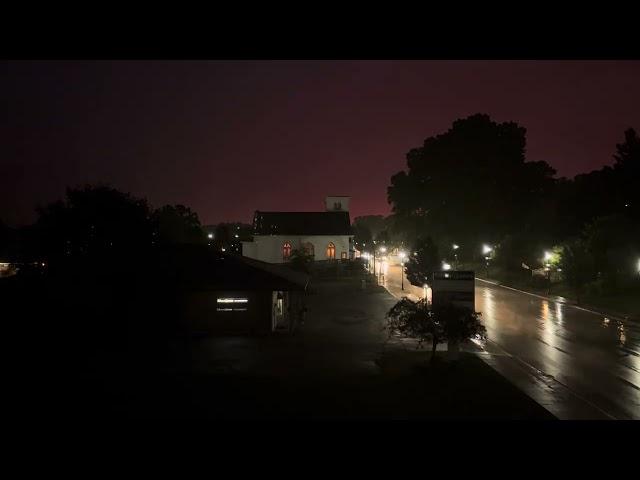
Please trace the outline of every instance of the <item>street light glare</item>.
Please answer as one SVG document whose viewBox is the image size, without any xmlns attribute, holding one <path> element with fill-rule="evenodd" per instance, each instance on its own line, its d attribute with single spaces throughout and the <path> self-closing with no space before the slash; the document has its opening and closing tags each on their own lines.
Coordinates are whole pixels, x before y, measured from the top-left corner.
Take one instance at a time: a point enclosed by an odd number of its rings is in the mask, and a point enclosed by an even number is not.
<svg viewBox="0 0 640 480">
<path fill-rule="evenodd" d="M 552 253 L 548 251 L 545 251 L 544 254 L 544 258 L 545 262 L 548 262 L 552 257 Z"/>
<path fill-rule="evenodd" d="M 442 265 L 442 269 L 445 270 L 449 270 L 451 269 L 451 265 L 445 262 L 443 262 Z"/>
<path fill-rule="evenodd" d="M 486 244 L 484 244 L 483 247 L 483 252 L 485 255 L 492 251 L 493 250 L 492 247 Z"/>
<path fill-rule="evenodd" d="M 453 244 L 452 248 L 455 250 L 456 250 L 460 247 L 456 244 Z"/>
<path fill-rule="evenodd" d="M 380 250 L 380 252 L 385 253 L 387 251 L 386 247 L 381 247 Z"/>
<path fill-rule="evenodd" d="M 210 233 L 207 235 L 209 239 L 212 239 L 213 238 L 213 234 L 211 233 Z"/>
<path fill-rule="evenodd" d="M 406 253 L 402 251 L 400 253 L 399 251 L 399 256 L 402 260 L 403 259 L 406 257 Z"/>
</svg>

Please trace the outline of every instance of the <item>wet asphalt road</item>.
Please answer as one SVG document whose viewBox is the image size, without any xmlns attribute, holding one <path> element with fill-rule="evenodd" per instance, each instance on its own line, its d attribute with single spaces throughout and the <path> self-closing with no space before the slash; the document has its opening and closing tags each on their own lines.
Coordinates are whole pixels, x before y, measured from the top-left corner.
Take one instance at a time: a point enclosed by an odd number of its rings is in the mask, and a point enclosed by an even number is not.
<svg viewBox="0 0 640 480">
<path fill-rule="evenodd" d="M 640 324 L 604 316 L 597 313 L 583 310 L 562 302 L 550 300 L 476 280 L 475 308 L 481 312 L 489 340 L 485 346 L 487 351 L 507 353 L 566 387 L 577 396 L 607 414 L 608 418 L 625 419 L 640 419 Z M 400 266 L 388 265 L 385 280 L 389 289 L 395 292 L 400 292 Z M 422 289 L 410 286 L 405 277 L 405 291 L 415 296 L 422 295 Z"/>
<path fill-rule="evenodd" d="M 482 281 L 476 281 L 476 309 L 482 312 L 489 339 L 503 349 L 564 385 L 604 411 L 618 419 L 640 419 L 640 324 L 612 319 L 596 313 L 585 311 L 563 303 L 552 301 L 489 284 Z"/>
</svg>

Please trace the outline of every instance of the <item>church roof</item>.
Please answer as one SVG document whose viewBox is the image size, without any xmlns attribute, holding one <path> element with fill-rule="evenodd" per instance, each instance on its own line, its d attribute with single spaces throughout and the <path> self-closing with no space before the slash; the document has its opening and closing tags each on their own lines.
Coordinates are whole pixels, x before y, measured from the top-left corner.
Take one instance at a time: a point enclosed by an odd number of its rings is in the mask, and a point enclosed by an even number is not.
<svg viewBox="0 0 640 480">
<path fill-rule="evenodd" d="M 268 212 L 256 211 L 253 225 L 254 235 L 352 235 L 349 212 L 343 211 L 319 212 Z"/>
</svg>

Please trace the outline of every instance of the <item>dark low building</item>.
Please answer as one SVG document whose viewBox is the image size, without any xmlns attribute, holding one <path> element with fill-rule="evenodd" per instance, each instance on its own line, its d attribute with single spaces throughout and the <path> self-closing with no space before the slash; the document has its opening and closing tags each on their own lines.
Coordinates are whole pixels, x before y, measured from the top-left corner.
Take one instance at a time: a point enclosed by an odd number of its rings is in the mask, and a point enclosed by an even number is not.
<svg viewBox="0 0 640 480">
<path fill-rule="evenodd" d="M 283 266 L 269 265 L 258 261 L 214 251 L 210 248 L 190 247 L 175 249 L 166 256 L 166 267 L 182 291 L 182 307 L 183 317 L 192 332 L 252 334 L 267 334 L 283 329 L 294 329 L 304 307 L 304 297 L 308 282 L 308 276 Z"/>
</svg>

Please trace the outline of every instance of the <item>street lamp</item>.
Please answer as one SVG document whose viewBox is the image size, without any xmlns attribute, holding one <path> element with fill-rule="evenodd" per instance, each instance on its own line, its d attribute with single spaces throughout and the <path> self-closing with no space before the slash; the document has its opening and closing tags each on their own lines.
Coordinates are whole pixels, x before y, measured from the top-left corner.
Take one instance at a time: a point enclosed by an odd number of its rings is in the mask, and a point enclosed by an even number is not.
<svg viewBox="0 0 640 480">
<path fill-rule="evenodd" d="M 401 260 L 401 290 L 404 290 L 404 285 L 403 280 L 404 282 L 404 261 L 406 257 L 406 253 L 402 251 L 398 253 L 400 254 L 399 255 Z"/>
<path fill-rule="evenodd" d="M 211 233 L 210 233 L 207 235 L 209 239 L 212 239 L 213 238 L 213 234 Z"/>
<path fill-rule="evenodd" d="M 454 251 L 454 259 L 455 268 L 458 269 L 458 262 L 457 253 L 455 253 L 456 250 L 459 249 L 459 245 L 455 244 L 453 244 L 452 247 Z"/>
<path fill-rule="evenodd" d="M 451 265 L 447 263 L 444 260 L 442 264 L 442 269 L 445 270 L 449 270 L 451 269 Z"/>
<path fill-rule="evenodd" d="M 483 249 L 482 249 L 484 256 L 485 254 L 486 266 L 486 275 L 488 278 L 489 270 L 489 262 L 490 258 L 489 254 L 493 251 L 492 247 L 486 244 L 483 244 Z"/>
</svg>

